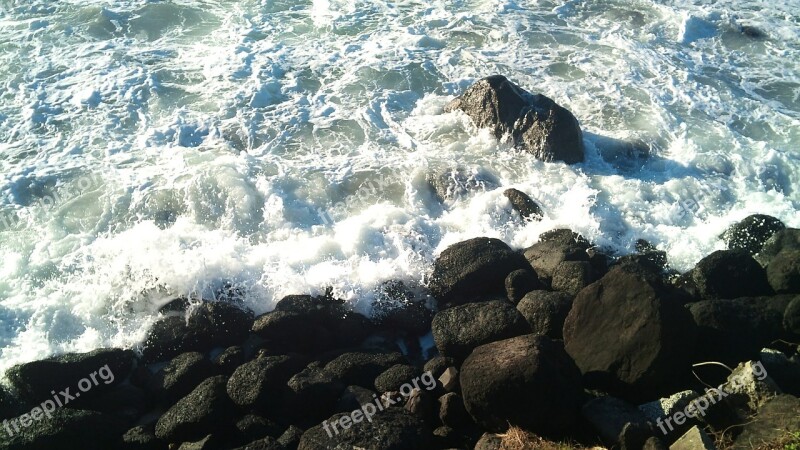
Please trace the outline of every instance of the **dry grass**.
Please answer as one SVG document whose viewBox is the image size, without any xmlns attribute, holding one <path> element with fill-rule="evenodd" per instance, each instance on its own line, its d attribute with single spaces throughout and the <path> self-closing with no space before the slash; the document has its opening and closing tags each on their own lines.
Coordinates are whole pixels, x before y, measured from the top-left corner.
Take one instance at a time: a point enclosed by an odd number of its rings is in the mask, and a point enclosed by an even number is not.
<svg viewBox="0 0 800 450">
<path fill-rule="evenodd" d="M 510 427 L 506 433 L 497 435 L 501 438 L 501 445 L 500 450 L 606 450 L 600 447 L 588 448 L 567 443 L 549 441 L 534 434 L 517 427 Z"/>
</svg>

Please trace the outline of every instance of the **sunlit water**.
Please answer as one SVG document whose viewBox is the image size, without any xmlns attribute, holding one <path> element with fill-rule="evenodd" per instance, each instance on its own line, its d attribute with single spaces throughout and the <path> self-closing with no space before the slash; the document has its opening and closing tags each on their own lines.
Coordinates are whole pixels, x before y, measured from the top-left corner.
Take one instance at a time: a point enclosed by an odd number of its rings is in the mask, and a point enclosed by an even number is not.
<svg viewBox="0 0 800 450">
<path fill-rule="evenodd" d="M 668 252 L 672 266 L 683 271 L 723 244 L 717 236 L 731 223 L 753 212 L 775 215 L 791 226 L 800 226 L 797 147 L 800 137 L 800 2 L 728 1 L 503 1 L 193 1 L 0 1 L 0 368 L 63 351 L 83 351 L 104 345 L 131 346 L 143 338 L 159 304 L 176 295 L 196 293 L 209 297 L 228 281 L 241 288 L 254 311 L 267 312 L 283 294 L 319 292 L 328 286 L 366 313 L 377 285 L 392 278 L 424 283 L 436 255 L 449 244 L 475 236 L 499 237 L 517 249 L 533 244 L 541 232 L 560 226 L 575 229 L 613 253 L 630 252 L 636 238 L 646 238 Z M 585 131 L 587 162 L 573 166 L 539 162 L 474 128 L 463 113 L 444 114 L 443 106 L 476 79 L 502 73 L 528 90 L 544 93 L 574 112 Z M 424 184 L 426 174 L 458 166 L 486 181 L 483 188 L 441 207 Z M 542 205 L 547 217 L 540 223 L 521 223 L 501 193 L 507 186 L 524 190 Z M 612 138 L 651 143 L 650 159 L 615 158 Z M 755 39 L 741 32 L 748 25 L 764 31 L 767 38 Z"/>
</svg>

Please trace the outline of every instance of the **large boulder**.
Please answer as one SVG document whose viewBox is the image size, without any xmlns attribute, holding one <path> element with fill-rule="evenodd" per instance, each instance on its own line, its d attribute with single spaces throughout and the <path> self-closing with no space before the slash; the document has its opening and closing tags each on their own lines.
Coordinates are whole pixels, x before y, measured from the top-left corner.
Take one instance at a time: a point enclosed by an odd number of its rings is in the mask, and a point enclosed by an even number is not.
<svg viewBox="0 0 800 450">
<path fill-rule="evenodd" d="M 688 373 L 691 356 L 686 350 L 694 345 L 695 328 L 691 317 L 669 287 L 651 278 L 620 268 L 614 268 L 604 277 L 581 291 L 575 299 L 563 328 L 565 347 L 583 373 L 587 383 L 622 398 L 642 400 L 668 392 L 671 386 Z"/>
<path fill-rule="evenodd" d="M 544 288 L 537 276 L 532 270 L 519 269 L 512 272 L 505 279 L 506 294 L 509 301 L 516 304 L 528 293 L 535 290 Z"/>
<path fill-rule="evenodd" d="M 461 110 L 467 114 L 478 128 L 490 128 L 497 139 L 509 136 L 515 145 L 545 161 L 563 161 L 570 164 L 584 161 L 584 146 L 582 133 L 579 123 L 571 112 L 555 103 L 552 99 L 540 94 L 533 95 L 500 75 L 494 75 L 477 81 L 459 97 L 445 107 L 445 111 Z"/>
<path fill-rule="evenodd" d="M 766 269 L 768 281 L 773 290 L 779 294 L 795 294 L 800 293 L 800 250 L 784 250 L 779 253 L 769 264 Z"/>
<path fill-rule="evenodd" d="M 381 284 L 375 291 L 375 299 L 372 305 L 372 319 L 380 329 L 389 330 L 415 335 L 425 335 L 430 329 L 433 313 L 427 306 L 430 296 L 426 289 L 419 286 L 407 286 L 405 282 L 396 280 L 391 280 Z"/>
<path fill-rule="evenodd" d="M 76 405 L 109 392 L 113 387 L 125 380 L 132 371 L 135 355 L 129 350 L 111 348 L 95 350 L 87 353 L 70 353 L 42 360 L 16 365 L 10 368 L 5 374 L 21 399 L 33 403 L 38 403 L 53 398 L 52 391 L 60 392 L 69 387 L 72 395 L 79 394 L 69 401 Z"/>
<path fill-rule="evenodd" d="M 730 299 L 740 297 L 768 295 L 772 293 L 765 271 L 746 250 L 721 250 L 714 252 L 700 261 L 692 270 L 681 276 L 678 285 L 694 296 L 701 299 Z"/>
<path fill-rule="evenodd" d="M 113 416 L 92 411 L 69 408 L 57 408 L 48 416 L 42 416 L 40 408 L 39 420 L 31 420 L 32 415 L 28 415 L 28 426 L 22 426 L 18 421 L 11 420 L 6 423 L 0 433 L 0 448 L 7 450 L 105 450 L 116 447 L 117 441 L 126 429 L 126 423 Z M 11 434 L 7 433 L 10 428 Z"/>
<path fill-rule="evenodd" d="M 590 261 L 590 257 L 587 252 L 591 245 L 579 235 L 567 230 L 557 230 L 540 236 L 540 241 L 524 250 L 524 256 L 535 271 L 542 283 L 549 287 L 560 264 L 566 261 Z"/>
<path fill-rule="evenodd" d="M 531 333 L 539 335 L 545 335 L 555 339 L 563 339 L 562 331 L 565 320 L 572 307 L 574 296 L 561 292 L 539 291 L 533 291 L 524 296 L 517 306 L 517 308 L 529 324 L 531 328 Z"/>
<path fill-rule="evenodd" d="M 462 365 L 460 378 L 461 390 L 465 407 L 476 423 L 484 429 L 492 431 L 504 431 L 512 424 L 545 436 L 561 435 L 574 429 L 579 413 L 583 392 L 580 372 L 559 343 L 543 336 L 525 335 L 483 345 L 475 349 Z"/>
<path fill-rule="evenodd" d="M 800 229 L 792 228 L 788 228 L 777 232 L 765 242 L 758 253 L 754 257 L 762 266 L 766 267 L 777 254 L 784 250 L 800 250 Z"/>
<path fill-rule="evenodd" d="M 268 403 L 274 403 L 283 397 L 287 381 L 295 374 L 303 369 L 307 362 L 303 357 L 281 355 L 279 356 L 261 356 L 238 367 L 227 381 L 226 388 L 227 394 L 237 406 L 248 408 L 264 408 Z"/>
<path fill-rule="evenodd" d="M 509 302 L 502 300 L 488 302 L 470 303 L 454 307 L 438 312 L 434 317 L 432 325 L 432 334 L 437 348 L 442 355 L 462 361 L 476 347 L 491 342 L 530 333 L 530 327 L 518 310 Z"/>
<path fill-rule="evenodd" d="M 722 237 L 726 244 L 729 250 L 744 250 L 753 255 L 757 254 L 761 249 L 765 242 L 776 233 L 786 228 L 784 224 L 778 219 L 771 216 L 759 214 L 749 216 L 737 223 L 730 226 L 722 235 Z"/>
<path fill-rule="evenodd" d="M 505 296 L 505 279 L 512 271 L 520 269 L 530 270 L 530 266 L 522 255 L 514 251 L 500 240 L 492 238 L 476 238 L 454 244 L 443 251 L 435 261 L 429 287 L 433 295 L 442 305 L 451 304 L 460 304 L 492 295 Z"/>
<path fill-rule="evenodd" d="M 173 401 L 185 396 L 204 380 L 215 374 L 215 369 L 212 363 L 202 354 L 198 352 L 187 352 L 174 358 L 151 378 L 148 387 L 152 391 L 158 396 Z"/>
<path fill-rule="evenodd" d="M 405 357 L 398 353 L 349 352 L 341 355 L 327 363 L 324 368 L 325 371 L 346 385 L 357 385 L 371 389 L 374 384 L 374 380 L 382 373 L 394 365 L 406 363 Z"/>
<path fill-rule="evenodd" d="M 778 339 L 782 339 L 787 336 L 783 326 L 784 313 L 794 296 L 790 295 L 767 297 L 748 297 L 729 300 L 708 300 L 689 304 L 688 308 L 697 327 L 698 339 L 692 346 L 697 360 L 706 361 L 719 361 L 732 366 L 742 361 L 758 358 L 761 349 Z"/>
<path fill-rule="evenodd" d="M 320 424 L 307 430 L 303 435 L 298 446 L 298 450 L 312 450 L 345 449 L 360 448 L 366 450 L 425 450 L 430 448 L 430 430 L 422 419 L 408 413 L 403 408 L 389 408 L 372 415 L 368 421 L 362 412 L 357 410 L 352 413 L 340 413 L 334 415 Z"/>
<path fill-rule="evenodd" d="M 199 440 L 224 426 L 225 421 L 219 419 L 226 417 L 232 413 L 234 405 L 226 393 L 226 376 L 215 376 L 204 381 L 188 395 L 181 399 L 161 416 L 156 423 L 155 432 L 157 438 L 174 443 Z"/>
</svg>

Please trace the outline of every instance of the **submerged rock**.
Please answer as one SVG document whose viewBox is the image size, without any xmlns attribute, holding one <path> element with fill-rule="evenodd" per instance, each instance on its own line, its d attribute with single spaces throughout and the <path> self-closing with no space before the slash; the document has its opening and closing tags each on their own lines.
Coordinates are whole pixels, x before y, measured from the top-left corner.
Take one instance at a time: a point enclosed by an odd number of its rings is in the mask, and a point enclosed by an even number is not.
<svg viewBox="0 0 800 450">
<path fill-rule="evenodd" d="M 534 95 L 524 90 L 501 75 L 495 75 L 477 81 L 459 97 L 446 106 L 445 111 L 461 110 L 467 114 L 478 128 L 490 128 L 497 139 L 510 136 L 514 144 L 545 161 L 562 161 L 571 164 L 583 161 L 585 152 L 582 133 L 579 123 L 573 114 L 544 95 L 538 94 Z"/>
<path fill-rule="evenodd" d="M 542 219 L 544 215 L 540 206 L 526 194 L 516 189 L 511 188 L 504 191 L 503 193 L 509 200 L 513 209 L 517 211 L 523 219 L 528 219 L 538 221 Z"/>
<path fill-rule="evenodd" d="M 426 180 L 436 198 L 443 203 L 451 202 L 467 196 L 470 192 L 478 192 L 485 191 L 497 188 L 499 184 L 498 180 L 492 175 L 481 169 L 470 171 L 461 167 L 453 169 L 448 169 L 438 173 L 427 175 Z"/>
</svg>

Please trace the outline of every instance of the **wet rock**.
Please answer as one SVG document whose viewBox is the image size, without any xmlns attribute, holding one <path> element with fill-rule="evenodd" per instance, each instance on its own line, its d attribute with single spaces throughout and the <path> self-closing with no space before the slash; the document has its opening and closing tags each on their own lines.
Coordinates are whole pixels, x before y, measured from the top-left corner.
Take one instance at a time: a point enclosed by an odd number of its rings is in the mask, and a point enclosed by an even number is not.
<svg viewBox="0 0 800 450">
<path fill-rule="evenodd" d="M 759 214 L 749 216 L 737 223 L 730 226 L 722 235 L 722 237 L 726 244 L 729 250 L 744 250 L 752 255 L 759 253 L 764 243 L 776 233 L 786 228 L 784 224 L 778 219 L 771 216 Z"/>
<path fill-rule="evenodd" d="M 220 373 L 228 376 L 232 374 L 236 368 L 245 363 L 244 349 L 240 346 L 230 346 L 213 358 L 212 362 L 216 368 Z"/>
<path fill-rule="evenodd" d="M 376 391 L 380 393 L 395 391 L 400 391 L 401 386 L 412 381 L 413 380 L 421 375 L 421 371 L 416 367 L 406 364 L 396 364 L 382 373 L 376 378 L 374 383 Z"/>
<path fill-rule="evenodd" d="M 669 287 L 636 274 L 617 268 L 610 271 L 605 277 L 581 291 L 577 296 L 564 324 L 563 333 L 566 350 L 581 369 L 587 383 L 621 398 L 635 400 L 657 397 L 689 372 L 690 355 L 684 350 L 693 346 L 696 331 L 690 315 L 673 296 Z"/>
<path fill-rule="evenodd" d="M 627 444 L 625 448 L 642 448 L 646 440 L 654 435 L 646 417 L 634 406 L 616 398 L 607 396 L 594 399 L 584 404 L 581 408 L 581 414 L 594 428 L 605 442 L 613 446 L 618 446 L 623 443 Z"/>
<path fill-rule="evenodd" d="M 699 361 L 719 361 L 729 365 L 735 365 L 739 362 L 758 358 L 760 350 L 774 341 L 786 337 L 783 326 L 784 312 L 794 296 L 774 296 L 772 297 L 761 297 L 741 298 L 730 300 L 710 300 L 693 303 L 687 306 L 698 329 L 698 340 L 691 345 L 695 352 L 695 359 Z"/>
<path fill-rule="evenodd" d="M 665 251 L 658 250 L 656 247 L 649 242 L 643 239 L 640 239 L 636 241 L 635 247 L 638 254 L 654 265 L 662 269 L 666 269 L 667 265 L 667 256 Z"/>
<path fill-rule="evenodd" d="M 542 219 L 544 215 L 540 206 L 526 194 L 516 189 L 512 188 L 504 191 L 503 194 L 510 202 L 513 209 L 518 212 L 523 219 L 528 220 L 538 221 Z"/>
<path fill-rule="evenodd" d="M 568 230 L 560 230 L 565 232 L 563 232 L 540 236 L 540 241 L 532 246 L 524 250 L 524 256 L 533 268 L 542 283 L 547 286 L 550 286 L 554 275 L 558 266 L 563 262 L 568 261 L 589 261 L 589 255 L 586 253 L 590 246 L 583 238 L 573 238 L 574 233 Z"/>
<path fill-rule="evenodd" d="M 161 416 L 156 423 L 155 433 L 158 438 L 169 442 L 179 442 L 194 441 L 202 438 L 210 433 L 220 429 L 223 425 L 219 418 L 225 417 L 233 412 L 233 404 L 226 393 L 226 376 L 215 376 L 204 381 L 188 395 L 181 399 Z"/>
<path fill-rule="evenodd" d="M 795 431 L 800 430 L 800 399 L 789 395 L 780 395 L 771 399 L 761 407 L 756 417 L 745 425 L 743 431 L 734 442 L 733 449 L 738 450 L 748 450 L 767 443 L 776 443 L 787 438 L 787 431 Z"/>
<path fill-rule="evenodd" d="M 755 258 L 762 266 L 766 267 L 778 253 L 784 250 L 800 250 L 800 229 L 788 228 L 777 232 L 765 242 L 761 249 L 755 257 Z"/>
<path fill-rule="evenodd" d="M 428 296 L 420 293 L 420 288 L 413 289 L 409 287 L 402 281 L 390 281 L 382 284 L 377 290 L 375 302 L 373 304 L 373 310 L 372 317 L 380 329 L 389 329 L 409 333 L 413 335 L 423 335 L 429 331 L 433 315 L 432 311 L 426 306 Z"/>
<path fill-rule="evenodd" d="M 493 301 L 489 302 L 470 303 L 440 311 L 434 317 L 432 328 L 433 337 L 437 348 L 442 355 L 452 357 L 458 360 L 463 360 L 476 347 L 491 342 L 530 333 L 530 327 L 521 314 L 511 303 L 504 301 Z"/>
<path fill-rule="evenodd" d="M 516 304 L 528 293 L 535 290 L 545 288 L 539 281 L 535 273 L 531 270 L 518 269 L 512 272 L 506 277 L 505 282 L 506 292 L 508 300 L 515 304 Z"/>
<path fill-rule="evenodd" d="M 6 376 L 21 399 L 33 404 L 38 404 L 53 397 L 52 391 L 60 392 L 66 388 L 71 388 L 72 394 L 81 394 L 71 401 L 73 405 L 80 405 L 80 402 L 101 396 L 128 377 L 133 368 L 135 357 L 133 351 L 109 348 L 83 353 L 70 353 L 42 360 L 16 365 L 7 370 Z"/>
<path fill-rule="evenodd" d="M 500 75 L 494 75 L 477 81 L 458 98 L 446 106 L 445 111 L 461 110 L 467 114 L 478 128 L 490 128 L 497 139 L 510 136 L 514 144 L 544 161 L 563 161 L 570 164 L 584 161 L 584 147 L 582 133 L 577 119 L 567 110 L 557 104 L 551 99 L 540 94 L 532 95 Z"/>
<path fill-rule="evenodd" d="M 524 269 L 530 270 L 530 266 L 521 255 L 515 252 L 500 240 L 491 238 L 475 238 L 452 245 L 444 250 L 434 263 L 434 268 L 429 287 L 434 297 L 440 302 L 440 306 L 448 304 L 461 304 L 492 295 L 505 296 L 505 279 L 513 270 Z"/>
<path fill-rule="evenodd" d="M 7 426 L 12 430 L 13 435 L 9 435 L 5 426 L 0 435 L 0 448 L 7 450 L 48 450 L 52 449 L 67 450 L 105 450 L 115 447 L 127 427 L 125 422 L 117 418 L 97 412 L 70 408 L 58 408 L 52 412 L 51 417 L 43 416 L 40 408 L 38 418 L 33 417 L 33 412 L 25 418 L 29 426 L 25 426 L 19 421 L 9 421 Z"/>
<path fill-rule="evenodd" d="M 389 408 L 374 415 L 370 422 L 362 416 L 353 417 L 345 413 L 336 414 L 320 424 L 307 430 L 303 435 L 298 446 L 298 450 L 325 450 L 333 448 L 362 448 L 366 450 L 402 450 L 425 449 L 430 448 L 430 435 L 431 431 L 421 419 L 406 412 L 401 408 Z M 358 423 L 353 423 L 353 419 L 360 419 Z"/>
<path fill-rule="evenodd" d="M 188 394 L 203 381 L 213 375 L 214 365 L 199 352 L 189 352 L 176 356 L 150 380 L 149 389 L 157 395 L 170 401 L 174 401 Z"/>
<path fill-rule="evenodd" d="M 766 269 L 767 277 L 770 285 L 775 292 L 779 294 L 796 294 L 800 293 L 800 250 L 786 250 L 779 253 L 769 264 Z"/>
<path fill-rule="evenodd" d="M 553 290 L 564 292 L 568 294 L 575 295 L 594 280 L 592 269 L 589 261 L 562 261 L 556 268 L 553 274 L 551 282 L 551 286 Z"/>
<path fill-rule="evenodd" d="M 494 176 L 479 168 L 469 169 L 461 167 L 456 167 L 458 168 L 445 170 L 436 174 L 429 174 L 426 179 L 435 197 L 442 203 L 449 203 L 465 197 L 472 192 L 479 192 L 491 190 L 499 187 L 499 182 Z"/>
<path fill-rule="evenodd" d="M 534 291 L 529 293 L 521 300 L 517 306 L 518 310 L 530 325 L 532 333 L 539 335 L 545 335 L 554 339 L 562 339 L 562 331 L 565 320 L 571 309 L 574 297 L 562 292 Z"/>
<path fill-rule="evenodd" d="M 689 272 L 682 276 L 679 285 L 698 298 L 705 299 L 728 299 L 751 296 L 770 295 L 772 291 L 763 268 L 745 250 L 729 250 L 725 251 L 716 251 L 704 258 Z"/>
<path fill-rule="evenodd" d="M 374 385 L 374 381 L 376 377 L 391 367 L 397 364 L 402 364 L 406 362 L 400 353 L 380 353 L 353 352 L 346 353 L 336 358 L 325 365 L 324 370 L 339 380 L 346 385 L 358 385 L 364 387 L 370 388 Z"/>
<path fill-rule="evenodd" d="M 287 381 L 296 373 L 301 371 L 307 362 L 303 357 L 281 355 L 283 356 L 261 356 L 238 367 L 231 376 L 226 385 L 226 393 L 234 403 L 240 407 L 251 408 L 262 405 L 269 400 L 279 399 L 283 396 Z"/>
<path fill-rule="evenodd" d="M 493 342 L 476 348 L 463 364 L 460 378 L 461 390 L 465 407 L 477 424 L 486 430 L 505 431 L 511 422 L 525 429 L 545 436 L 562 434 L 574 429 L 583 393 L 580 372 L 559 343 L 543 336 L 525 335 L 501 341 Z"/>
</svg>

